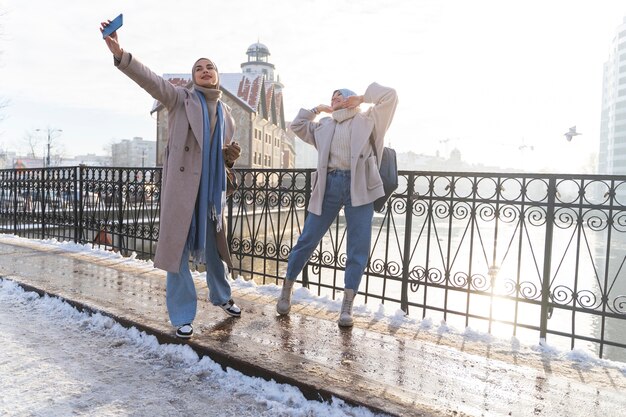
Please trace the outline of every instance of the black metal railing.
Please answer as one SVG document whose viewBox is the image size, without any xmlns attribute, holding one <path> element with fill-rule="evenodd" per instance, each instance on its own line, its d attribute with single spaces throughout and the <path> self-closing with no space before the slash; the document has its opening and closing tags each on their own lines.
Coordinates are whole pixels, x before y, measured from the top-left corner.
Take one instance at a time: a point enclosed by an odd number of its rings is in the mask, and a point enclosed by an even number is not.
<svg viewBox="0 0 626 417">
<path fill-rule="evenodd" d="M 29 238 L 44 239 L 54 238 L 61 241 L 72 240 L 78 243 L 90 243 L 101 244 L 126 254 L 136 252 L 143 258 L 150 258 L 154 252 L 154 245 L 158 237 L 158 224 L 160 181 L 160 169 L 148 168 L 108 168 L 80 166 L 42 169 L 14 170 L 0 170 L 0 232 L 11 233 Z"/>
<path fill-rule="evenodd" d="M 436 172 L 400 171 L 400 186 L 384 214 L 375 214 L 370 262 L 359 291 L 366 301 L 373 300 L 401 310 L 414 317 L 445 321 L 448 325 L 493 333 L 551 340 L 572 347 L 584 346 L 595 350 L 599 356 L 624 361 L 626 357 L 626 176 Z M 0 232 L 40 239 L 47 238 L 105 245 L 124 254 L 137 253 L 140 258 L 151 258 L 158 237 L 160 169 L 131 168 L 81 167 L 0 171 Z M 228 235 L 237 273 L 261 284 L 279 283 L 285 273 L 288 256 L 300 233 L 310 195 L 311 170 L 240 169 L 238 173 L 242 186 L 228 201 Z M 314 294 L 335 296 L 335 291 L 342 289 L 346 257 L 346 239 L 343 214 L 339 215 L 304 269 L 301 280 Z"/>
</svg>

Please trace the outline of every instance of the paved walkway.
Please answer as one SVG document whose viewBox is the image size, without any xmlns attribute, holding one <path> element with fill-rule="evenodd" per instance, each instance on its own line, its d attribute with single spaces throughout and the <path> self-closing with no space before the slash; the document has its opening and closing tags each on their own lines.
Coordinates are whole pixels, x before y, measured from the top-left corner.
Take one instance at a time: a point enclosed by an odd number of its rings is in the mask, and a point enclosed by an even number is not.
<svg viewBox="0 0 626 417">
<path fill-rule="evenodd" d="M 189 343 L 198 353 L 243 373 L 297 386 L 309 399 L 338 397 L 349 403 L 396 416 L 622 416 L 626 406 L 626 374 L 618 368 L 580 365 L 574 362 L 557 360 L 546 354 L 523 354 L 513 349 L 497 349 L 479 342 L 471 342 L 460 337 L 392 327 L 365 317 L 357 317 L 354 328 L 346 330 L 336 326 L 336 315 L 305 306 L 295 305 L 289 317 L 278 317 L 275 312 L 275 300 L 257 293 L 236 290 L 234 297 L 245 312 L 240 319 L 227 318 L 222 311 L 206 303 L 206 289 L 198 285 L 201 300 L 195 325 L 196 333 Z M 180 343 L 168 321 L 165 305 L 165 273 L 119 259 L 100 259 L 88 253 L 71 253 L 35 242 L 0 235 L 0 276 L 17 282 L 26 289 L 59 297 L 79 308 L 103 313 L 114 318 L 124 325 L 133 326 L 155 336 L 163 343 Z"/>
</svg>

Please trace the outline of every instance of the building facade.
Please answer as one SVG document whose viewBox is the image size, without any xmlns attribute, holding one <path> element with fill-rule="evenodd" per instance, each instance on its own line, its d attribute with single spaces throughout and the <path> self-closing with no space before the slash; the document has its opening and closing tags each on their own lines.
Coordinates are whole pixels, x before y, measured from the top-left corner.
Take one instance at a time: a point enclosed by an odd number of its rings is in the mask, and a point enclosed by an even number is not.
<svg viewBox="0 0 626 417">
<path fill-rule="evenodd" d="M 598 157 L 598 174 L 626 175 L 626 16 L 622 24 L 618 27 L 616 36 L 613 40 L 608 60 L 604 65 L 603 74 L 602 107 L 601 116 L 600 139 Z"/>
<path fill-rule="evenodd" d="M 219 73 L 222 99 L 230 108 L 236 124 L 235 141 L 239 142 L 242 149 L 241 156 L 237 163 L 237 167 L 281 169 L 280 168 L 294 168 L 295 152 L 293 137 L 288 136 L 284 115 L 283 87 L 273 65 L 269 61 L 270 52 L 266 46 L 260 43 L 254 43 L 247 50 L 247 61 L 241 64 L 242 73 Z M 156 113 L 157 125 L 157 166 L 163 166 L 163 151 L 168 139 L 167 110 L 156 101 L 151 112 Z M 191 74 L 164 74 L 164 78 L 176 86 L 189 87 L 192 83 Z"/>
<path fill-rule="evenodd" d="M 120 142 L 112 144 L 111 150 L 112 152 L 112 165 L 116 167 L 154 167 L 156 164 L 156 141 L 146 141 L 139 137 L 135 137 L 131 140 L 125 139 Z"/>
</svg>

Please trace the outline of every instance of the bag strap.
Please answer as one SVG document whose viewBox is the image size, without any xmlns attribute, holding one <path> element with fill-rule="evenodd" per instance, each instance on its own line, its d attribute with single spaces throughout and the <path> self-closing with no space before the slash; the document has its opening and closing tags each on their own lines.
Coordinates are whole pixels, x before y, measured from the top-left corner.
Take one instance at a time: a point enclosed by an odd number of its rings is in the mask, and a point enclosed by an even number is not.
<svg viewBox="0 0 626 417">
<path fill-rule="evenodd" d="M 380 162 L 378 156 L 377 151 L 374 140 L 374 131 L 372 131 L 369 138 L 369 141 L 374 152 L 378 164 L 380 164 Z"/>
</svg>

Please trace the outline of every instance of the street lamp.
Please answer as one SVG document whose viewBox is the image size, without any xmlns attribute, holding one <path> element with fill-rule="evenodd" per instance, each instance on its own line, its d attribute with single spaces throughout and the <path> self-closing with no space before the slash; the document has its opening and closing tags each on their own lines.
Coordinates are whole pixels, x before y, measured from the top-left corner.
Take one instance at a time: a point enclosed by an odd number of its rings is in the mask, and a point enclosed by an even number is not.
<svg viewBox="0 0 626 417">
<path fill-rule="evenodd" d="M 51 142 L 51 135 L 58 132 L 60 133 L 64 131 L 61 129 L 54 129 L 48 128 L 46 129 L 47 133 L 47 150 L 46 163 L 46 167 L 50 167 L 50 162 Z M 36 129 L 37 132 L 42 131 L 44 130 L 42 129 Z"/>
</svg>

